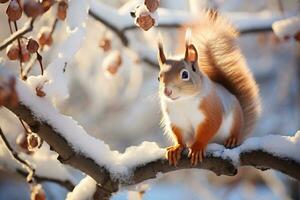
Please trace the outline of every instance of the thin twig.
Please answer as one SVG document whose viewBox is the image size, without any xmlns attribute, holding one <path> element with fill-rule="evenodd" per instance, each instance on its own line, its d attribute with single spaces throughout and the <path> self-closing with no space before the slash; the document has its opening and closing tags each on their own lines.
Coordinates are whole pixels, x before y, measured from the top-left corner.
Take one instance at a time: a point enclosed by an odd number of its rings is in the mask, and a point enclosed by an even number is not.
<svg viewBox="0 0 300 200">
<path fill-rule="evenodd" d="M 282 13 L 280 14 L 284 14 L 284 8 L 282 0 L 277 0 L 279 9 L 279 11 Z"/>
<path fill-rule="evenodd" d="M 44 68 L 42 62 L 42 56 L 37 52 L 36 51 L 37 57 L 37 59 L 39 63 L 41 71 L 41 75 L 45 74 L 44 73 Z"/>
<path fill-rule="evenodd" d="M 0 126 L 0 136 L 12 157 L 25 168 L 28 172 L 27 180 L 29 183 L 34 182 L 34 175 L 35 171 L 33 167 L 26 161 L 22 159 L 19 157 L 17 152 L 11 147 L 2 130 Z"/>
<path fill-rule="evenodd" d="M 17 38 L 17 39 L 19 51 L 19 56 L 20 72 L 20 76 L 23 80 L 23 75 L 22 77 L 23 71 L 23 64 L 22 66 L 23 59 L 22 52 L 22 48 L 20 40 L 20 37 Z M 17 23 L 18 22 L 14 21 L 14 24 L 16 32 L 18 31 L 18 28 Z"/>
<path fill-rule="evenodd" d="M 8 19 L 9 29 L 10 29 L 10 33 L 13 34 L 13 29 L 12 31 L 11 23 L 10 19 Z"/>
<path fill-rule="evenodd" d="M 28 130 L 24 122 L 20 117 L 19 120 L 21 123 L 21 124 L 23 127 L 26 133 L 30 133 L 32 132 Z"/>
<path fill-rule="evenodd" d="M 71 191 L 74 189 L 75 185 L 69 180 L 61 180 L 54 178 L 47 177 L 35 174 L 35 179 L 38 183 L 43 182 L 52 182 L 58 184 L 62 186 L 68 190 Z M 23 177 L 27 177 L 28 175 L 29 174 L 21 170 L 18 169 L 15 171 Z"/>
<path fill-rule="evenodd" d="M 30 62 L 26 65 L 25 69 L 27 69 L 24 75 L 25 76 L 27 77 L 28 75 L 31 71 L 36 61 L 37 60 L 38 60 L 40 67 L 41 71 L 41 75 L 45 74 L 44 73 L 44 68 L 42 63 L 42 59 L 41 52 L 44 50 L 43 45 L 40 50 L 40 52 L 37 52 L 37 57 L 30 60 Z M 58 20 L 57 18 L 56 18 L 51 27 L 51 30 L 49 34 L 50 34 L 49 37 L 53 37 L 52 36 L 57 26 Z"/>
<path fill-rule="evenodd" d="M 28 24 L 27 24 L 23 27 L 11 35 L 6 39 L 2 42 L 0 44 L 0 51 L 5 49 L 6 47 L 17 39 L 29 32 L 33 30 L 34 18 L 31 18 Z"/>
</svg>

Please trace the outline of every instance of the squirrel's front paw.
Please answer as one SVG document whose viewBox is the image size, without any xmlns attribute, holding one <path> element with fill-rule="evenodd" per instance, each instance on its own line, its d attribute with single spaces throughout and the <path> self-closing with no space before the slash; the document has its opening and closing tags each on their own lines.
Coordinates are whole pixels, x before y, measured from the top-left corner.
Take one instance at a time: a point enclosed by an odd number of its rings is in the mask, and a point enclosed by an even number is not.
<svg viewBox="0 0 300 200">
<path fill-rule="evenodd" d="M 169 160 L 169 164 L 172 165 L 177 166 L 177 164 L 181 157 L 181 154 L 183 150 L 185 147 L 184 145 L 180 144 L 176 144 L 176 145 L 168 147 L 167 150 L 167 159 Z"/>
<path fill-rule="evenodd" d="M 227 148 L 233 148 L 237 146 L 238 146 L 238 138 L 236 136 L 232 136 L 230 137 L 225 141 L 224 146 Z"/>
<path fill-rule="evenodd" d="M 200 163 L 202 162 L 205 155 L 205 149 L 203 148 L 196 148 L 192 147 L 189 149 L 189 153 L 188 156 L 190 159 L 191 164 L 192 166 L 196 166 L 200 161 Z"/>
</svg>

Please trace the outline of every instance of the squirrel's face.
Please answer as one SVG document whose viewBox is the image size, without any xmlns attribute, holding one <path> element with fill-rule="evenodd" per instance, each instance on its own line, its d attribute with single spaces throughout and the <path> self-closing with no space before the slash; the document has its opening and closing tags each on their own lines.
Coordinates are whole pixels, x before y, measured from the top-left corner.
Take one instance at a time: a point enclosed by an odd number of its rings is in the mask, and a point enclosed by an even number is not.
<svg viewBox="0 0 300 200">
<path fill-rule="evenodd" d="M 185 56 L 183 59 L 177 60 L 170 59 L 166 59 L 164 55 L 162 46 L 163 45 L 159 44 L 159 52 L 158 56 L 160 68 L 160 72 L 158 78 L 160 82 L 160 94 L 167 98 L 169 100 L 176 100 L 192 96 L 198 94 L 201 90 L 202 75 L 199 69 L 197 62 L 197 52 L 196 48 L 192 45 L 187 45 L 186 50 Z"/>
</svg>

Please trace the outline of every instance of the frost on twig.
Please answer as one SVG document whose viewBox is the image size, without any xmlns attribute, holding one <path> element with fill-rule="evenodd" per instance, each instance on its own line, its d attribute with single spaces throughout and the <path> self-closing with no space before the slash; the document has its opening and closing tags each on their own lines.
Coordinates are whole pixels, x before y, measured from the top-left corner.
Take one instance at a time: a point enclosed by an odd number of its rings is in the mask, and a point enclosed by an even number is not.
<svg viewBox="0 0 300 200">
<path fill-rule="evenodd" d="M 300 42 L 300 16 L 294 16 L 296 17 L 292 17 L 274 22 L 272 26 L 274 32 L 279 38 L 284 39 L 294 38 L 296 41 Z"/>
</svg>

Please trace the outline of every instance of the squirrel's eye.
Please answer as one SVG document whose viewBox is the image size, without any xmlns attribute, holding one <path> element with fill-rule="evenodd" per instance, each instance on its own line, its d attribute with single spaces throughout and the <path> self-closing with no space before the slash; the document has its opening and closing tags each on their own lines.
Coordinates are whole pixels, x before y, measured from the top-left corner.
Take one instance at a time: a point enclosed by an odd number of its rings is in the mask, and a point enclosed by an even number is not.
<svg viewBox="0 0 300 200">
<path fill-rule="evenodd" d="M 188 80 L 189 78 L 189 72 L 186 70 L 182 70 L 181 73 L 181 79 L 184 80 Z"/>
<path fill-rule="evenodd" d="M 160 81 L 160 77 L 158 77 L 158 81 Z"/>
</svg>

